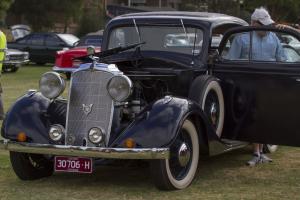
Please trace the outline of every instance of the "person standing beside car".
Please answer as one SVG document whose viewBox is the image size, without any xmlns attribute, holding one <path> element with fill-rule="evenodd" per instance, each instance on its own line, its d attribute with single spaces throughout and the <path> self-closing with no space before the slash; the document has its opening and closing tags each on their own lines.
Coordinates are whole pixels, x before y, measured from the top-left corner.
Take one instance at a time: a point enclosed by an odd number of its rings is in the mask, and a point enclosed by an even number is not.
<svg viewBox="0 0 300 200">
<path fill-rule="evenodd" d="M 259 31 L 253 31 L 252 37 L 252 41 L 251 41 L 249 32 L 240 34 L 236 36 L 233 40 L 230 48 L 227 55 L 226 54 L 226 59 L 233 60 L 249 60 L 250 47 L 252 56 L 251 60 L 260 61 L 283 62 L 287 60 L 286 56 L 280 41 L 276 34 L 272 32 L 266 31 Z M 262 7 L 256 8 L 251 17 L 251 26 L 257 27 L 270 26 L 274 25 L 274 22 L 266 9 Z M 253 158 L 246 163 L 246 164 L 250 166 L 254 166 L 259 163 L 272 162 L 272 159 L 267 156 L 263 153 L 263 144 L 253 143 Z M 276 25 L 277 28 L 285 28 L 281 25 Z M 250 41 L 252 44 L 251 46 Z"/>
<path fill-rule="evenodd" d="M 0 73 L 2 72 L 2 68 L 5 57 L 5 53 L 7 45 L 6 37 L 4 33 L 0 30 Z M 3 120 L 4 116 L 4 110 L 3 106 L 2 91 L 3 93 L 1 83 L 0 84 L 0 120 Z"/>
</svg>

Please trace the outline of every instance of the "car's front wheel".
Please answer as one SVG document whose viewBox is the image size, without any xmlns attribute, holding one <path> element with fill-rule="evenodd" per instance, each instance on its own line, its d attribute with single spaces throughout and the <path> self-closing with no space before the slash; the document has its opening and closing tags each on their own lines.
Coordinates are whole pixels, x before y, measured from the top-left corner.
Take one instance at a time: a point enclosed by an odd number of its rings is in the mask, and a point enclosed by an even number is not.
<svg viewBox="0 0 300 200">
<path fill-rule="evenodd" d="M 222 133 L 224 121 L 225 111 L 224 103 L 224 99 L 221 87 L 219 83 L 218 82 L 217 78 L 208 75 L 204 75 L 196 78 L 193 82 L 191 86 L 191 88 L 189 92 L 189 98 L 193 100 L 199 104 L 208 118 L 210 120 L 216 131 L 217 136 L 220 137 Z"/>
<path fill-rule="evenodd" d="M 18 177 L 22 180 L 33 180 L 45 177 L 50 176 L 53 174 L 53 164 L 54 163 L 49 160 L 43 155 L 14 152 L 10 152 L 10 160 L 14 171 Z"/>
<path fill-rule="evenodd" d="M 199 141 L 197 131 L 193 123 L 189 120 L 185 120 L 180 130 L 178 135 L 173 143 L 170 148 L 170 159 L 162 160 L 155 160 L 151 161 L 151 171 L 155 184 L 159 189 L 166 190 L 183 189 L 189 186 L 193 179 L 196 173 L 198 164 L 199 156 Z"/>
</svg>

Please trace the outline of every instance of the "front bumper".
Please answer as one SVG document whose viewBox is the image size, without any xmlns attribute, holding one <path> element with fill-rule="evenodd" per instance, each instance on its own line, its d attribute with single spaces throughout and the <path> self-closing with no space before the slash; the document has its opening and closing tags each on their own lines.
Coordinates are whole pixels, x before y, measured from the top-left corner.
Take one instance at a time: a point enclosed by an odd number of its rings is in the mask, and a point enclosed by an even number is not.
<svg viewBox="0 0 300 200">
<path fill-rule="evenodd" d="M 4 60 L 3 64 L 6 65 L 18 65 L 25 64 L 29 62 L 29 60 L 24 60 L 20 61 L 14 60 Z"/>
<path fill-rule="evenodd" d="M 52 155 L 69 156 L 85 157 L 96 158 L 124 159 L 168 159 L 170 156 L 169 148 L 113 148 L 91 147 L 85 147 L 77 146 L 61 145 L 39 144 L 19 142 L 15 142 L 7 140 L 0 140 L 0 149 L 4 149 L 10 151 L 27 153 L 42 154 Z"/>
</svg>

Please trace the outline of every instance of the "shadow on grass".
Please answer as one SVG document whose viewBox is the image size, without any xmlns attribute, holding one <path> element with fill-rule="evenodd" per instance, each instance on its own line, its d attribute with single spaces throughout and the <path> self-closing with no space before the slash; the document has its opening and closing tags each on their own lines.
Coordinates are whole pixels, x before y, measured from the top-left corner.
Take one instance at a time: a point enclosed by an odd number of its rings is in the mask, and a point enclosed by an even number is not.
<svg viewBox="0 0 300 200">
<path fill-rule="evenodd" d="M 56 173 L 50 177 L 35 181 L 26 182 L 34 185 L 37 184 L 55 184 L 56 187 L 69 187 L 71 186 L 75 188 L 85 186 L 93 188 L 102 187 L 107 187 L 111 186 L 118 187 L 126 186 L 126 188 L 154 188 L 148 163 L 141 161 L 120 161 L 113 165 L 107 166 L 99 166 L 94 170 L 93 174 L 60 173 Z M 213 174 L 223 174 L 218 171 L 223 171 L 227 168 L 234 169 L 245 165 L 245 160 L 250 151 L 247 147 L 242 149 L 236 150 L 228 153 L 212 157 L 200 158 L 199 163 L 198 172 L 195 178 L 196 180 L 201 179 L 201 182 L 208 181 L 217 177 Z"/>
</svg>

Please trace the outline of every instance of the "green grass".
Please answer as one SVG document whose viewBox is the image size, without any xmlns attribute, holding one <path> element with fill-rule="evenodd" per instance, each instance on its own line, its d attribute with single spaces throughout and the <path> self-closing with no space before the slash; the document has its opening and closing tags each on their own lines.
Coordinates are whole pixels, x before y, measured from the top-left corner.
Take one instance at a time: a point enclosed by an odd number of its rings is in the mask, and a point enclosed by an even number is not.
<svg viewBox="0 0 300 200">
<path fill-rule="evenodd" d="M 90 175 L 86 175 L 63 173 L 56 173 L 51 177 L 33 181 L 20 181 L 14 173 L 10 165 L 8 153 L 4 151 L 0 151 L 0 200 L 5 199 L 39 199 L 43 200 L 66 199 L 145 199 L 164 199 L 169 200 L 178 199 L 182 200 L 189 199 L 280 199 L 300 199 L 300 149 L 291 147 L 280 147 L 279 151 L 272 155 L 274 162 L 270 164 L 263 164 L 252 168 L 245 166 L 245 162 L 251 157 L 251 146 L 218 156 L 200 160 L 197 176 L 191 186 L 185 190 L 168 192 L 157 190 L 152 183 L 148 165 L 139 165 L 140 163 L 128 164 L 122 164 L 122 166 L 112 166 L 98 167 L 94 173 Z M 46 71 L 50 70 L 50 67 L 27 66 L 22 68 L 16 73 L 2 75 L 1 80 L 4 92 L 4 104 L 6 109 L 20 96 L 30 88 L 37 88 L 40 75 Z"/>
</svg>

